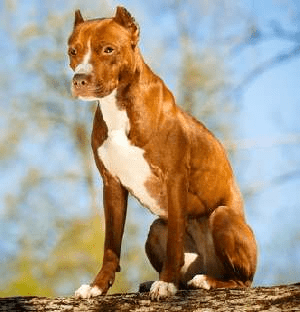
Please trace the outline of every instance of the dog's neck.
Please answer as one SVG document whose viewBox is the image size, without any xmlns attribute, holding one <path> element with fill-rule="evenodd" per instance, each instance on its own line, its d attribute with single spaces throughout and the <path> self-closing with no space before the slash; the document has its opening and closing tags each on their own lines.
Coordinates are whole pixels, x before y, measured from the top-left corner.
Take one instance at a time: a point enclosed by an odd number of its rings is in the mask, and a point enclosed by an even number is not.
<svg viewBox="0 0 300 312">
<path fill-rule="evenodd" d="M 103 118 L 106 123 L 108 130 L 108 134 L 110 135 L 115 132 L 119 131 L 123 132 L 126 136 L 129 132 L 129 122 L 126 110 L 119 107 L 118 108 L 117 101 L 117 89 L 113 90 L 111 94 L 105 97 L 98 100 L 103 116 Z"/>
<path fill-rule="evenodd" d="M 150 87 L 152 86 L 152 82 L 157 79 L 161 80 L 158 77 L 147 64 L 144 60 L 139 48 L 137 46 L 135 53 L 135 64 L 131 73 L 126 72 L 126 77 L 124 77 L 124 84 L 121 78 L 121 87 L 126 89 L 127 92 L 128 84 L 145 90 L 145 88 Z"/>
</svg>

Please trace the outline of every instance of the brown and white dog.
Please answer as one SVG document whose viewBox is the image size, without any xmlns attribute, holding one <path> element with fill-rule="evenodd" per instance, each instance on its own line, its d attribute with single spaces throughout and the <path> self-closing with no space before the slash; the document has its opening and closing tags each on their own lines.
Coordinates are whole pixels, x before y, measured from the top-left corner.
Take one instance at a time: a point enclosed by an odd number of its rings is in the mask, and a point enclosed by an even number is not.
<svg viewBox="0 0 300 312">
<path fill-rule="evenodd" d="M 114 281 L 116 272 L 120 271 L 120 253 L 126 213 L 128 192 L 137 198 L 142 204 L 159 217 L 151 226 L 146 245 L 146 252 L 151 263 L 159 275 L 159 280 L 152 284 L 150 294 L 152 299 L 158 299 L 174 295 L 180 287 L 201 288 L 207 289 L 222 287 L 247 287 L 251 285 L 256 268 L 256 242 L 250 227 L 246 224 L 242 198 L 224 149 L 212 133 L 207 130 L 204 125 L 180 109 L 176 104 L 173 96 L 164 83 L 144 62 L 138 47 L 139 29 L 135 21 L 125 8 L 118 7 L 114 17 L 84 21 L 79 10 L 75 14 L 75 25 L 68 42 L 69 48 L 70 66 L 75 72 L 72 83 L 72 92 L 75 97 L 89 101 L 98 101 L 98 107 L 95 114 L 92 136 L 92 146 L 96 163 L 103 179 L 105 222 L 105 239 L 103 263 L 102 268 L 91 285 L 83 285 L 75 293 L 76 297 L 86 298 L 106 294 Z"/>
</svg>

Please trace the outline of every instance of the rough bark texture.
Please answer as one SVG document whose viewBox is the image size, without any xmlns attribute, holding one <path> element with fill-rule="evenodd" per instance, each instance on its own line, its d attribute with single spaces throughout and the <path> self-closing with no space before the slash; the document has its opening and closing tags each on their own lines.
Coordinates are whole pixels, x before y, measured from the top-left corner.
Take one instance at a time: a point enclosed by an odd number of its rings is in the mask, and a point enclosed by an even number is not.
<svg viewBox="0 0 300 312">
<path fill-rule="evenodd" d="M 139 293 L 111 295 L 94 299 L 75 299 L 74 297 L 64 298 L 23 297 L 0 298 L 0 311 L 100 311 L 201 311 L 205 312 L 214 311 L 300 311 L 300 284 L 286 286 L 260 287 L 249 289 L 222 289 L 206 291 L 205 290 L 189 291 L 181 291 L 175 296 L 170 299 L 158 302 L 151 301 L 147 293 L 143 294 Z"/>
</svg>

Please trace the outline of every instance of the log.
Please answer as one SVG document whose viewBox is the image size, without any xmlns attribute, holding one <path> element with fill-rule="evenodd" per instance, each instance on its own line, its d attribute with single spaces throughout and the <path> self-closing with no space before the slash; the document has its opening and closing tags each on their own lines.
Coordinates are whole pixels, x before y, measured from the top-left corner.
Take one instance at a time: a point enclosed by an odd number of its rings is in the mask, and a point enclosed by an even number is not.
<svg viewBox="0 0 300 312">
<path fill-rule="evenodd" d="M 291 285 L 267 287 L 260 287 L 245 289 L 233 289 L 197 290 L 179 291 L 174 297 L 164 300 L 158 301 L 151 301 L 148 293 L 115 294 L 91 299 L 75 299 L 74 297 L 62 298 L 26 297 L 16 297 L 0 298 L 0 311 L 47 311 L 45 312 L 64 311 L 131 311 L 141 312 L 148 311 L 206 311 L 204 312 L 222 311 L 300 311 L 300 283 Z"/>
</svg>

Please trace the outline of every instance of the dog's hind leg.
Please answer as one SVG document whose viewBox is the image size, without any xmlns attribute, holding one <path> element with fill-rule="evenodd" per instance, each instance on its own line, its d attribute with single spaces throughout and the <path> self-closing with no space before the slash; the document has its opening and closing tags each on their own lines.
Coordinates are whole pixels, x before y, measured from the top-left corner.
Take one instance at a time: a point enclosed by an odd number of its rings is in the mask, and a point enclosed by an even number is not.
<svg viewBox="0 0 300 312">
<path fill-rule="evenodd" d="M 150 229 L 145 247 L 147 255 L 151 264 L 158 273 L 161 273 L 167 257 L 167 248 L 168 226 L 167 221 L 162 219 L 156 219 L 151 226 Z M 180 284 L 181 288 L 186 288 L 187 281 L 191 280 L 194 275 L 202 271 L 200 269 L 203 265 L 203 257 L 197 253 L 197 247 L 192 236 L 187 231 L 189 227 L 187 226 L 184 239 L 184 264 L 181 269 L 180 276 Z M 152 284 L 151 282 L 147 282 L 140 285 L 140 291 L 145 292 L 150 290 Z"/>
<path fill-rule="evenodd" d="M 163 270 L 163 264 L 165 263 L 167 255 L 167 238 L 168 232 L 167 221 L 159 218 L 154 221 L 151 226 L 146 243 L 145 247 L 146 253 L 150 262 L 156 271 L 159 273 Z"/>
<path fill-rule="evenodd" d="M 214 288 L 248 287 L 251 286 L 256 267 L 257 256 L 256 251 L 256 244 L 253 233 L 249 226 L 246 223 L 243 215 L 235 213 L 230 207 L 224 206 L 220 206 L 213 212 L 209 218 L 209 225 L 213 240 L 214 246 L 214 251 L 219 262 L 223 266 L 223 271 L 221 275 L 215 276 L 208 271 L 207 274 L 197 274 L 187 285 L 192 288 L 203 288 L 207 289 Z"/>
</svg>

